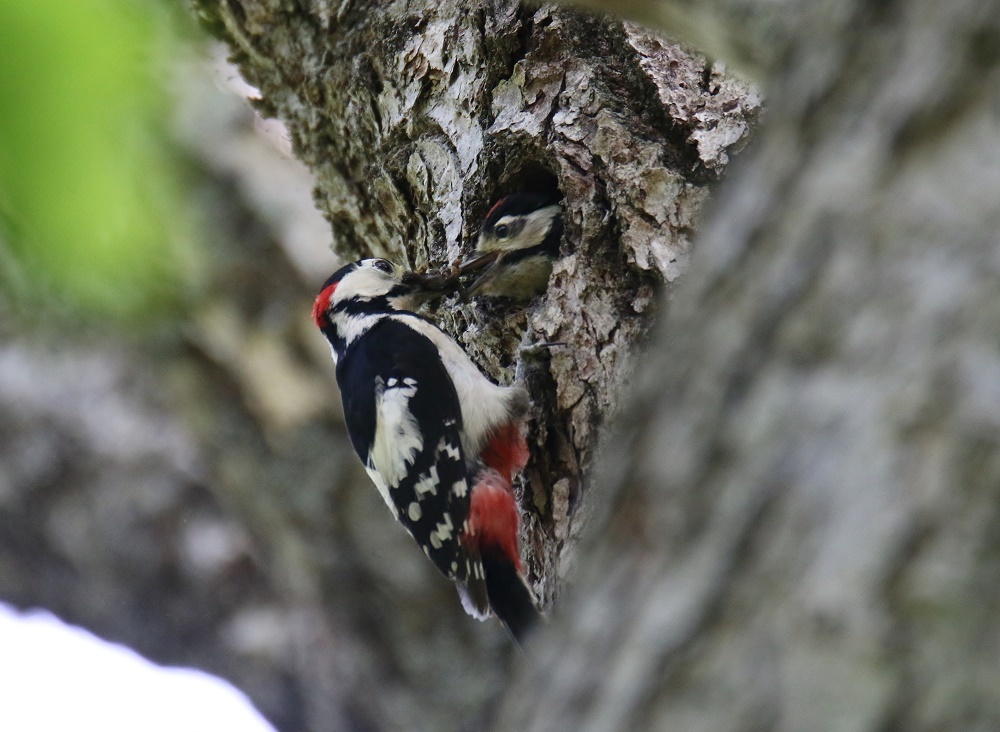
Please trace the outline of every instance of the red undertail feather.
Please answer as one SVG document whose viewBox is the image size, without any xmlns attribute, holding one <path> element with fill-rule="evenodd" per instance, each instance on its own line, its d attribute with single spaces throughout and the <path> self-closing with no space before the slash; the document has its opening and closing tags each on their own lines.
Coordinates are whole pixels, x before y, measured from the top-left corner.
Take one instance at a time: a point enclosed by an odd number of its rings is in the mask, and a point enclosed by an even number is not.
<svg viewBox="0 0 1000 732">
<path fill-rule="evenodd" d="M 481 552 L 499 549 L 518 572 L 522 571 L 521 561 L 518 545 L 519 516 L 512 487 L 509 480 L 494 470 L 486 469 L 479 474 L 471 493 L 468 538 L 479 546 Z"/>
<path fill-rule="evenodd" d="M 312 311 L 313 319 L 318 328 L 322 329 L 329 325 L 327 314 L 330 302 L 338 283 L 335 283 L 323 289 L 315 299 Z"/>
<path fill-rule="evenodd" d="M 508 423 L 499 429 L 491 438 L 481 453 L 481 458 L 485 463 L 496 471 L 510 484 L 514 476 L 524 468 L 529 458 L 529 450 L 524 436 L 518 424 Z"/>
<path fill-rule="evenodd" d="M 522 643 L 540 618 L 533 593 L 524 578 L 517 540 L 519 517 L 511 482 L 494 469 L 484 468 L 477 476 L 471 493 L 470 510 L 466 540 L 475 545 L 481 559 L 489 608 L 518 644 Z"/>
</svg>

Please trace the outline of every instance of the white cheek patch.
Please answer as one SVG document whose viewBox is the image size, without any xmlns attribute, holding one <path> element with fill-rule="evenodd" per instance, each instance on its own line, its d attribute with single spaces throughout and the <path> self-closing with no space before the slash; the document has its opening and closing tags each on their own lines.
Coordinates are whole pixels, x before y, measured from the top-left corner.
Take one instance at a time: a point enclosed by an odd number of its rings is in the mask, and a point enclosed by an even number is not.
<svg viewBox="0 0 1000 732">
<path fill-rule="evenodd" d="M 373 469 L 379 473 L 387 489 L 395 489 L 407 475 L 416 455 L 423 449 L 423 441 L 419 426 L 408 406 L 410 400 L 417 392 L 416 382 L 411 379 L 405 380 L 413 384 L 391 388 L 385 388 L 380 378 L 376 378 L 376 421 L 374 442 L 369 458 Z"/>
<path fill-rule="evenodd" d="M 541 244 L 551 228 L 553 220 L 560 212 L 560 206 L 550 206 L 538 210 L 527 216 L 524 227 L 518 238 L 525 242 L 525 247 Z"/>
<path fill-rule="evenodd" d="M 342 279 L 338 285 L 331 300 L 332 305 L 354 298 L 366 300 L 385 295 L 393 288 L 395 284 L 390 275 L 371 268 L 361 267 L 351 272 Z"/>
</svg>

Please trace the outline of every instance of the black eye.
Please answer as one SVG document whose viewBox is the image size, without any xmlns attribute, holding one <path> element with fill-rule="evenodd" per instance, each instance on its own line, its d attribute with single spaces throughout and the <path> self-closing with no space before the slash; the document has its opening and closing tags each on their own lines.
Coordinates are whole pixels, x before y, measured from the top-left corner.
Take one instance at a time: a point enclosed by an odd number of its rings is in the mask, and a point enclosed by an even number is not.
<svg viewBox="0 0 1000 732">
<path fill-rule="evenodd" d="M 391 263 L 386 260 L 382 259 L 375 259 L 372 263 L 373 267 L 383 272 L 390 274 L 393 272 L 393 267 Z"/>
<path fill-rule="evenodd" d="M 496 226 L 494 230 L 496 237 L 502 239 L 507 237 L 510 232 L 510 227 L 506 224 L 501 224 Z"/>
</svg>

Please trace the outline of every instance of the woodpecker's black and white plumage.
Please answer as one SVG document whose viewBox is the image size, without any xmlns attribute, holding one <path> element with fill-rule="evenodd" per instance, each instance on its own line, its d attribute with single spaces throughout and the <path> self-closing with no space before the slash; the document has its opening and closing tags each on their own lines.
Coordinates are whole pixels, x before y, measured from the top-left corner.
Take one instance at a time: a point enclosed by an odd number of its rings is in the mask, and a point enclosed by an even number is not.
<svg viewBox="0 0 1000 732">
<path fill-rule="evenodd" d="M 555 196 L 531 193 L 519 193 L 504 197 L 492 207 L 483 222 L 473 258 L 461 263 L 461 274 L 472 272 L 478 274 L 468 290 L 471 295 L 505 296 L 520 301 L 527 300 L 544 291 L 551 273 L 553 261 L 558 255 L 563 231 L 561 208 Z"/>
<path fill-rule="evenodd" d="M 454 340 L 426 319 L 408 310 L 421 296 L 414 285 L 404 281 L 404 272 L 385 259 L 367 259 L 345 266 L 328 279 L 315 301 L 312 317 L 331 345 L 348 431 L 353 446 L 388 507 L 438 568 L 457 583 L 466 611 L 482 620 L 492 611 L 518 640 L 538 616 L 534 599 L 523 577 L 517 538 L 519 515 L 512 486 L 512 476 L 523 468 L 529 454 L 521 428 L 529 405 L 524 388 L 498 386 L 487 379 Z"/>
</svg>

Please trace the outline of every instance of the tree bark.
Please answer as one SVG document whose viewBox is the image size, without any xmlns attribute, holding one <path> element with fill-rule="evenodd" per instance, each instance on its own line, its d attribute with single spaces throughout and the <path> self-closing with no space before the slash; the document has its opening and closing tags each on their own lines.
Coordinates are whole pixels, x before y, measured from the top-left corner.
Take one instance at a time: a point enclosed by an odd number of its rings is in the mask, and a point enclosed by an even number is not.
<svg viewBox="0 0 1000 732">
<path fill-rule="evenodd" d="M 530 579 L 544 604 L 551 607 L 573 562 L 575 539 L 593 502 L 586 494 L 600 429 L 615 416 L 622 386 L 632 377 L 637 349 L 661 300 L 687 265 L 691 238 L 709 189 L 746 138 L 761 103 L 752 88 L 725 75 L 723 69 L 636 26 L 548 6 L 529 8 L 511 2 L 451 3 L 298 3 L 293 13 L 265 0 L 204 1 L 198 5 L 213 30 L 227 39 L 244 76 L 261 91 L 260 111 L 286 121 L 297 153 L 317 175 L 316 202 L 334 228 L 335 249 L 349 259 L 377 254 L 415 266 L 442 265 L 468 252 L 482 216 L 498 196 L 524 188 L 558 190 L 564 195 L 567 240 L 546 295 L 526 310 L 503 304 L 450 302 L 433 313 L 493 378 L 506 383 L 517 377 L 529 387 L 534 403 L 531 426 L 532 458 L 522 490 L 525 523 L 523 539 Z M 421 702 L 410 692 L 427 687 L 426 666 L 406 661 L 434 648 L 426 637 L 383 648 L 403 681 L 394 698 L 367 699 L 362 716 L 373 729 L 394 727 L 389 705 L 405 697 L 417 725 L 441 729 L 443 685 L 459 689 L 464 702 L 449 707 L 450 720 L 465 719 L 500 687 L 475 688 L 442 674 Z M 485 650 L 474 646 L 450 651 L 457 669 L 484 669 Z"/>
<path fill-rule="evenodd" d="M 572 562 L 575 537 L 591 504 L 583 498 L 600 428 L 615 416 L 621 388 L 632 376 L 635 352 L 650 326 L 657 301 L 687 267 L 691 236 L 710 188 L 744 141 L 761 103 L 753 88 L 726 76 L 723 69 L 638 27 L 549 6 L 530 8 L 513 3 L 438 3 L 343 4 L 337 11 L 324 3 L 299 3 L 291 14 L 266 1 L 206 2 L 199 5 L 214 30 L 227 38 L 243 73 L 262 92 L 261 110 L 287 122 L 297 153 L 317 175 L 316 201 L 333 226 L 336 250 L 349 258 L 379 254 L 417 267 L 443 265 L 468 251 L 488 206 L 503 194 L 523 189 L 559 190 L 565 196 L 566 252 L 556 265 L 547 294 L 526 310 L 509 304 L 450 302 L 433 313 L 491 376 L 501 382 L 524 381 L 532 395 L 531 458 L 523 488 L 524 543 L 530 579 L 546 607 L 551 605 Z"/>
<path fill-rule="evenodd" d="M 720 192 L 701 230 L 694 266 L 675 295 L 670 284 L 684 268 L 705 192 L 757 107 L 753 94 L 641 30 L 545 7 L 523 12 L 502 4 L 459 15 L 452 6 L 389 6 L 377 15 L 346 3 L 339 12 L 320 2 L 286 14 L 263 2 L 203 4 L 235 48 L 245 74 L 264 92 L 266 109 L 288 119 L 298 152 L 319 174 L 319 201 L 346 252 L 387 254 L 421 266 L 457 256 L 493 197 L 519 186 L 547 179 L 566 195 L 567 249 L 544 300 L 522 315 L 498 307 L 456 308 L 440 315 L 496 378 L 525 377 L 535 398 L 534 452 L 526 498 L 531 576 L 550 602 L 568 566 L 579 568 L 572 591 L 554 604 L 555 618 L 501 706 L 499 729 L 994 729 L 1000 722 L 994 614 L 998 604 L 996 510 L 1000 480 L 999 180 L 1000 8 L 985 0 L 837 4 L 740 3 L 740 12 L 714 14 L 715 54 L 729 49 L 767 84 L 770 111 L 753 150 Z M 674 301 L 655 331 L 625 407 L 616 408 L 662 279 Z M 597 461 L 605 478 L 581 494 L 594 459 L 596 431 L 618 413 L 622 426 Z M 577 506 L 591 510 L 587 543 L 571 548 Z M 711 2 L 661 4 L 685 14 L 698 29 Z M 541 340 L 568 344 L 543 350 L 517 349 Z"/>
<path fill-rule="evenodd" d="M 1000 503 L 1000 197 L 1000 25 L 996 2 L 911 2 L 818 5 L 779 49 L 769 91 L 768 119 L 738 172 L 726 181 L 698 238 L 697 255 L 654 339 L 624 413 L 629 419 L 610 444 L 600 489 L 609 508 L 590 524 L 573 597 L 563 599 L 561 618 L 541 640 L 537 659 L 507 694 L 498 730 L 995 729 L 1000 723 L 997 507 Z"/>
</svg>

